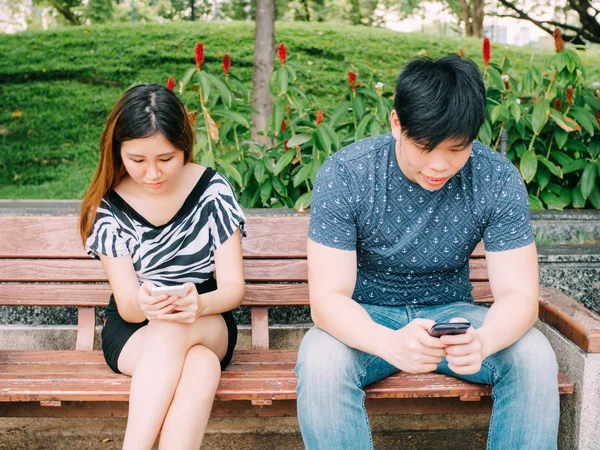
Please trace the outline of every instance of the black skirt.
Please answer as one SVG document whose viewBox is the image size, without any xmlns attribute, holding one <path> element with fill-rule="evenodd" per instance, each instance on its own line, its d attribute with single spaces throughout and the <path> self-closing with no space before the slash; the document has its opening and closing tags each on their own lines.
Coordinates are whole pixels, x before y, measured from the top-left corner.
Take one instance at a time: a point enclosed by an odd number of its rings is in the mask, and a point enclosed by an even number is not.
<svg viewBox="0 0 600 450">
<path fill-rule="evenodd" d="M 111 369 L 117 373 L 121 373 L 118 369 L 118 359 L 122 350 L 127 342 L 136 331 L 148 324 L 148 320 L 138 323 L 131 323 L 127 322 L 119 315 L 116 303 L 113 295 L 111 295 L 110 301 L 104 313 L 104 326 L 101 333 L 102 339 L 102 348 L 106 362 Z M 222 370 L 226 368 L 231 360 L 237 340 L 237 327 L 231 310 L 222 314 L 226 324 L 228 332 L 228 345 L 226 354 L 221 362 L 221 366 Z M 216 290 L 216 282 L 213 277 L 203 283 L 195 285 L 199 294 Z"/>
</svg>

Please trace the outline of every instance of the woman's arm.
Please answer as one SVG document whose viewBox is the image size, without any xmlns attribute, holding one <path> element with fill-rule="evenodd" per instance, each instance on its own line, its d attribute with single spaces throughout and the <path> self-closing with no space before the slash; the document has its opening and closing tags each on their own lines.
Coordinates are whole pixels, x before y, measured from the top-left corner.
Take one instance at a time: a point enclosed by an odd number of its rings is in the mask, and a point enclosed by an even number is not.
<svg viewBox="0 0 600 450">
<path fill-rule="evenodd" d="M 146 317 L 139 305 L 138 298 L 140 287 L 139 281 L 134 269 L 132 259 L 130 254 L 119 257 L 111 257 L 99 254 L 101 260 L 108 278 L 114 296 L 120 316 L 126 321 L 132 323 L 137 323 L 145 321 Z"/>
<path fill-rule="evenodd" d="M 218 289 L 214 291 L 198 295 L 199 308 L 198 311 L 198 316 L 202 316 L 216 314 L 232 310 L 236 308 L 242 303 L 245 292 L 245 286 L 243 262 L 241 241 L 239 227 L 223 244 L 216 249 L 215 254 L 215 269 Z"/>
</svg>

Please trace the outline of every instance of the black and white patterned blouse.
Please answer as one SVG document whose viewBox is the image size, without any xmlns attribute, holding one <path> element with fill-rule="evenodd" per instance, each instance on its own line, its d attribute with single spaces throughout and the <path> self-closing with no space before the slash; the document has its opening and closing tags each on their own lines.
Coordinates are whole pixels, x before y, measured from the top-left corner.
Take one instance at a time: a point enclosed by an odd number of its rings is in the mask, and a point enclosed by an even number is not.
<svg viewBox="0 0 600 450">
<path fill-rule="evenodd" d="M 207 168 L 175 216 L 167 224 L 156 226 L 151 224 L 114 191 L 103 199 L 98 209 L 95 222 L 86 243 L 86 252 L 97 260 L 100 254 L 111 257 L 120 257 L 130 253 L 140 283 L 149 281 L 158 286 L 166 286 L 190 282 L 198 285 L 211 278 L 215 270 L 214 261 L 215 250 L 229 238 L 240 227 L 242 240 L 246 236 L 244 214 L 228 181 L 213 169 Z"/>
</svg>

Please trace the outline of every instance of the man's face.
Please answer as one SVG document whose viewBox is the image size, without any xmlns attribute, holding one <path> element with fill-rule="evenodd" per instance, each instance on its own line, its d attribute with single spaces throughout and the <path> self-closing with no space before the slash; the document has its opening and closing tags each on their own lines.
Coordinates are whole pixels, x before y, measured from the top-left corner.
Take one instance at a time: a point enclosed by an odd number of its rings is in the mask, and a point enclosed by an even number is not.
<svg viewBox="0 0 600 450">
<path fill-rule="evenodd" d="M 406 177 L 411 181 L 418 184 L 424 189 L 431 191 L 439 190 L 465 165 L 471 153 L 472 143 L 465 146 L 457 139 L 448 139 L 442 142 L 430 152 L 426 151 L 403 134 L 395 111 L 392 111 L 392 133 L 396 141 L 396 157 L 401 170 Z"/>
</svg>

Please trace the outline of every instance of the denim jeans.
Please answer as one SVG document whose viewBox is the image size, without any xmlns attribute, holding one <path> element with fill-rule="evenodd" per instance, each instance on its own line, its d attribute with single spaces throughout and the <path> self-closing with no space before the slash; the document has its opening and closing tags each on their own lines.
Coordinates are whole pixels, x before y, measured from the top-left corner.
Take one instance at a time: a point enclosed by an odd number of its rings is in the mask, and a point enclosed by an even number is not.
<svg viewBox="0 0 600 450">
<path fill-rule="evenodd" d="M 315 326 L 305 336 L 300 347 L 296 366 L 298 407 L 298 417 L 305 446 L 308 450 L 325 449 L 373 449 L 373 444 L 365 404 L 364 386 L 400 371 L 383 359 L 349 347 Z M 451 375 L 470 381 L 494 386 L 492 392 L 493 404 L 487 449 L 529 450 L 556 449 L 559 418 L 558 369 L 554 352 L 545 337 L 537 329 L 533 328 L 513 345 L 485 359 L 479 372 L 472 375 L 457 375 L 449 369 L 445 358 L 438 366 L 437 372 Z M 446 322 L 455 317 L 466 318 L 476 329 L 481 326 L 488 308 L 467 303 L 453 303 L 439 306 L 405 306 L 397 307 L 362 304 L 374 321 L 391 329 L 399 329 L 415 318 L 431 319 L 437 322 Z"/>
</svg>

